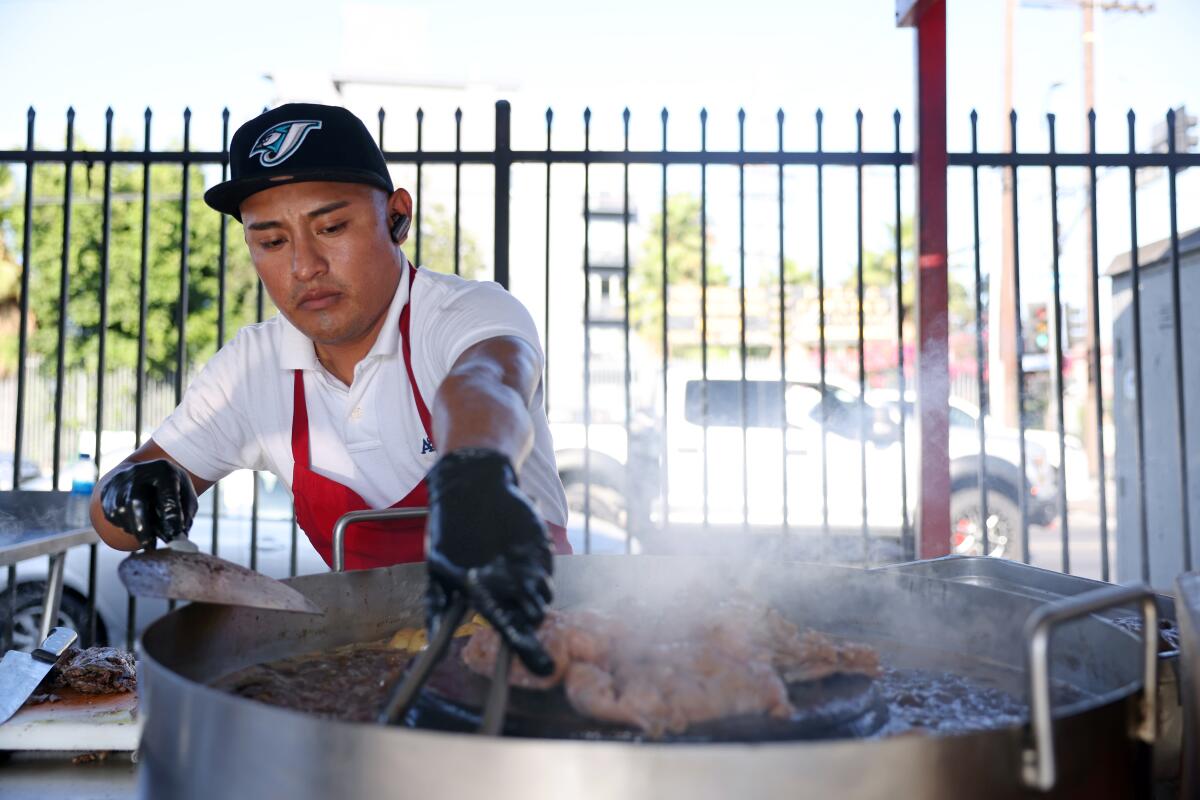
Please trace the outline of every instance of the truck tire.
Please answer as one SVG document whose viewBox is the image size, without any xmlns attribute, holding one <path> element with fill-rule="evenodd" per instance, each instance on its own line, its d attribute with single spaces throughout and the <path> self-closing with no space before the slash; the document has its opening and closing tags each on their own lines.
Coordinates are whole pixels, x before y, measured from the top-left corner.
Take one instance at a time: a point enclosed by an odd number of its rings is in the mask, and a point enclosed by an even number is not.
<svg viewBox="0 0 1200 800">
<path fill-rule="evenodd" d="M 1022 560 L 1022 548 L 1019 507 L 1007 494 L 990 488 L 987 494 L 988 516 L 988 555 L 1018 561 Z M 963 555 L 983 555 L 982 531 L 980 527 L 980 493 L 976 487 L 965 487 L 957 490 L 951 495 L 951 553 Z"/>
<path fill-rule="evenodd" d="M 595 479 L 588 485 L 581 473 L 572 471 L 561 475 L 569 511 L 572 517 L 581 517 L 585 509 L 585 496 L 590 495 L 587 505 L 593 517 L 603 520 L 624 530 L 627 524 L 627 510 L 623 493 L 613 486 Z"/>
<path fill-rule="evenodd" d="M 41 642 L 34 642 L 38 635 L 44 599 L 45 583 L 39 581 L 18 584 L 16 595 L 16 612 L 14 616 L 14 649 L 28 651 Z M 79 634 L 79 645 L 84 647 L 107 643 L 107 634 L 103 620 L 97 618 L 97 642 L 90 642 L 87 635 L 88 619 L 86 599 L 65 588 L 61 601 L 56 625 L 70 628 Z M 7 616 L 7 591 L 0 593 L 0 606 Z"/>
</svg>

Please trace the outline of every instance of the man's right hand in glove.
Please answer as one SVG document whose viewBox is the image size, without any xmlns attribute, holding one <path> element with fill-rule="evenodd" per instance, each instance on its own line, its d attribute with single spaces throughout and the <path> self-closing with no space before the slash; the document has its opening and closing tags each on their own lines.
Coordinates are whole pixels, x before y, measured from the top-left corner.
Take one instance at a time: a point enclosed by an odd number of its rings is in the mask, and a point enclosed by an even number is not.
<svg viewBox="0 0 1200 800">
<path fill-rule="evenodd" d="M 430 626 L 439 624 L 455 598 L 465 597 L 493 626 L 532 673 L 543 675 L 552 671 L 555 665 L 535 636 L 552 596 L 550 576 L 553 566 L 550 546 L 540 512 L 516 483 L 521 464 L 534 446 L 534 429 L 530 409 L 536 406 L 535 391 L 541 380 L 542 361 L 536 348 L 521 338 L 501 336 L 479 342 L 464 351 L 438 389 L 432 411 L 433 437 L 441 457 L 428 476 L 429 508 L 427 558 L 430 584 L 426 602 Z"/>
<path fill-rule="evenodd" d="M 553 595 L 549 579 L 553 566 L 549 540 L 544 525 L 531 501 L 518 487 L 515 472 L 506 456 L 492 450 L 472 448 L 459 450 L 443 456 L 427 477 L 429 508 L 427 550 L 428 576 L 427 615 L 431 636 L 437 625 L 446 624 L 445 614 L 456 596 L 464 596 L 489 622 L 531 672 L 537 675 L 549 675 L 555 664 L 535 635 Z"/>
<path fill-rule="evenodd" d="M 203 492 L 211 483 L 197 479 L 173 461 L 151 440 L 132 456 L 109 472 L 96 487 L 91 504 L 91 520 L 98 533 L 112 547 L 123 550 L 133 550 L 148 547 L 156 537 L 165 542 L 187 535 L 197 510 L 197 492 Z"/>
</svg>

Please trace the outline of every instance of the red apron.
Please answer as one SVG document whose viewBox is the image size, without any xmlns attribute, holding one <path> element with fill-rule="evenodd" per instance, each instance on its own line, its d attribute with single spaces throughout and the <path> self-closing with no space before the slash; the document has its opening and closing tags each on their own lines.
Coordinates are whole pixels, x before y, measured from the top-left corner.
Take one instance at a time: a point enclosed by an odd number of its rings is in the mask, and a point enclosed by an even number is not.
<svg viewBox="0 0 1200 800">
<path fill-rule="evenodd" d="M 336 521 L 347 512 L 370 509 L 369 505 L 353 490 L 312 470 L 310 464 L 309 428 L 302 369 L 294 370 L 294 407 L 291 437 L 294 466 L 292 486 L 297 522 L 327 564 L 332 565 L 332 534 Z M 422 517 L 357 523 L 347 529 L 345 539 L 345 566 L 346 570 L 365 569 L 424 560 L 425 521 Z M 410 302 L 406 302 L 399 319 L 402 354 L 420 419 L 429 442 L 433 442 L 431 416 L 419 390 L 412 369 L 409 339 Z M 427 487 L 424 478 L 404 498 L 393 504 L 391 508 L 425 507 L 428 503 Z M 563 527 L 546 522 L 552 537 L 552 545 L 555 553 L 568 554 L 572 552 Z M 409 300 L 417 267 L 409 266 Z"/>
</svg>

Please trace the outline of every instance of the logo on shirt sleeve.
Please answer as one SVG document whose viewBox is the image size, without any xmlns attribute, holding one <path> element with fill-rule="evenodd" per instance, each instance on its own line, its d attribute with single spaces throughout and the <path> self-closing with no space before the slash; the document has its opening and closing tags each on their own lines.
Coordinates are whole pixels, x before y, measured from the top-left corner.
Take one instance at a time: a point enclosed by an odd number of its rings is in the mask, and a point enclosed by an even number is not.
<svg viewBox="0 0 1200 800">
<path fill-rule="evenodd" d="M 422 442 L 421 454 L 424 455 L 430 453 L 436 453 L 436 449 L 429 437 L 425 437 Z"/>
</svg>

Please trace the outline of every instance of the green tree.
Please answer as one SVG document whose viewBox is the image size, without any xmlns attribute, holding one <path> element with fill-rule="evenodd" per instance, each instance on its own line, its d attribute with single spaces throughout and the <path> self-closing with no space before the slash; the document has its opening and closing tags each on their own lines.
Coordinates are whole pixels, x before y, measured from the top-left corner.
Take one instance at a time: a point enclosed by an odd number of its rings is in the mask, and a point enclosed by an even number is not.
<svg viewBox="0 0 1200 800">
<path fill-rule="evenodd" d="M 43 369 L 53 369 L 60 323 L 67 327 L 65 366 L 94 368 L 98 355 L 103 242 L 103 166 L 79 163 L 72 166 L 71 240 L 69 245 L 67 315 L 60 321 L 59 308 L 66 168 L 61 165 L 35 166 L 30 275 L 30 354 L 43 357 Z M 183 168 L 164 165 L 151 167 L 146 259 L 146 370 L 151 377 L 163 377 L 175 371 L 179 340 Z M 111 367 L 134 367 L 137 357 L 141 276 L 143 170 L 136 164 L 113 165 L 108 279 L 107 364 Z M 199 167 L 189 167 L 187 327 L 186 355 L 189 365 L 210 356 L 216 350 L 219 289 L 220 216 L 202 203 L 203 177 Z M 241 238 L 240 226 L 227 222 L 226 287 L 226 339 L 257 316 L 257 280 Z M 0 173 L 0 193 L 16 199 L 0 208 L 0 242 L 7 242 L 10 261 L 24 230 L 23 196 L 12 187 L 12 172 Z M 0 370 L 15 367 L 16 346 L 0 354 L 5 359 Z M 273 313 L 267 297 L 263 315 Z"/>
<path fill-rule="evenodd" d="M 443 273 L 454 273 L 454 248 L 455 242 L 453 218 L 441 204 L 432 204 L 430 208 L 423 209 L 421 225 L 421 253 L 422 265 Z M 491 278 L 491 274 L 485 274 L 485 264 L 474 236 L 459 227 L 459 268 L 461 277 L 474 280 Z M 405 250 L 415 258 L 415 242 L 411 236 Z"/>
<path fill-rule="evenodd" d="M 785 256 L 784 263 L 784 285 L 816 285 L 816 272 L 811 268 L 802 268 L 793 260 Z M 778 270 L 761 272 L 759 276 L 759 286 L 764 287 L 773 287 L 777 285 L 779 279 Z"/>
<path fill-rule="evenodd" d="M 653 217 L 650 232 L 643 244 L 641 256 L 631 269 L 630 284 L 630 305 L 631 325 L 655 349 L 661 348 L 663 264 L 663 215 L 661 211 Z M 671 287 L 683 285 L 701 285 L 701 249 L 700 199 L 687 193 L 669 196 L 666 209 L 667 259 L 667 279 Z M 721 265 L 714 263 L 710 254 L 706 266 L 708 286 L 729 285 L 730 278 Z M 710 237 L 708 251 L 712 251 Z"/>
<path fill-rule="evenodd" d="M 901 294 L 906 319 L 915 320 L 912 314 L 916 297 L 916 272 L 913 265 L 916 248 L 915 222 L 913 217 L 909 216 L 901 220 L 900 238 L 904 272 Z M 863 281 L 865 287 L 875 287 L 887 293 L 895 288 L 896 253 L 893 247 L 882 252 L 863 250 Z M 974 319 L 973 288 L 956 281 L 951 277 L 948 283 L 948 304 L 952 326 Z M 888 225 L 888 242 L 895 242 L 895 225 Z M 843 285 L 855 288 L 857 279 L 853 273 Z"/>
</svg>

